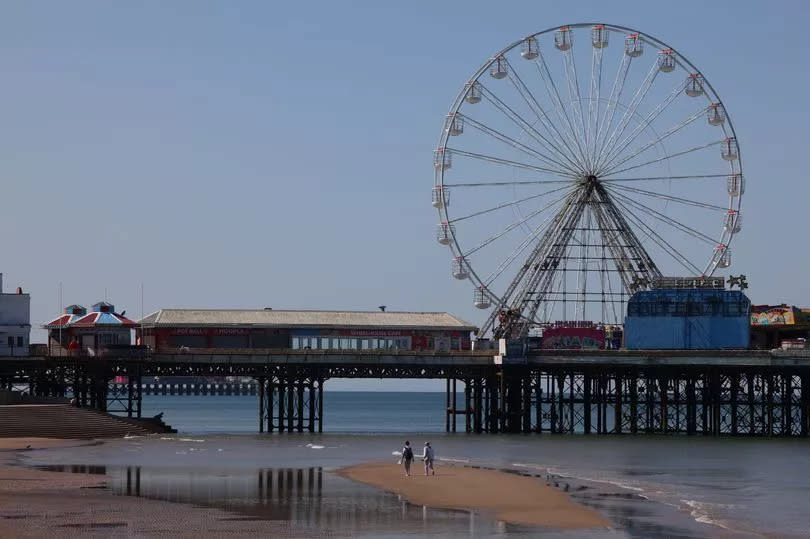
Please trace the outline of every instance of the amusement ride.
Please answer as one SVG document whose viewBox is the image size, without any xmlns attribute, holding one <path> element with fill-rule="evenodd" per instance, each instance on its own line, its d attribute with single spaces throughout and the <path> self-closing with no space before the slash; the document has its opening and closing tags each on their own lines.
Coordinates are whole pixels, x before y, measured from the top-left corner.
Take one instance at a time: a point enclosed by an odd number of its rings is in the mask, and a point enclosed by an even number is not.
<svg viewBox="0 0 810 539">
<path fill-rule="evenodd" d="M 435 240 L 452 251 L 452 277 L 473 282 L 473 305 L 489 312 L 478 336 L 521 338 L 554 321 L 598 321 L 603 324 L 620 324 L 628 297 L 670 274 L 706 279 L 731 266 L 731 241 L 741 228 L 740 206 L 745 187 L 738 142 L 727 109 L 703 73 L 677 50 L 650 35 L 617 25 L 582 23 L 547 29 L 516 41 L 487 59 L 461 88 L 443 122 L 433 160 L 435 177 L 431 200 L 440 217 Z"/>
</svg>

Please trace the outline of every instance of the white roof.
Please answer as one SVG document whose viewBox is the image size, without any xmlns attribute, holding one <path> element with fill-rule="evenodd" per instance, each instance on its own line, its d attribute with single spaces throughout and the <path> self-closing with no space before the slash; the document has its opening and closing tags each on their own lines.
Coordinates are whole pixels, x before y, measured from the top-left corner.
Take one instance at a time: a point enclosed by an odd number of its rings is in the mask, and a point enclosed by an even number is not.
<svg viewBox="0 0 810 539">
<path fill-rule="evenodd" d="M 323 328 L 374 328 L 419 329 L 473 331 L 478 329 L 466 321 L 444 312 L 344 311 L 280 310 L 262 309 L 258 310 L 224 309 L 162 309 L 143 318 L 139 323 L 148 327 L 246 326 L 296 328 L 312 327 Z"/>
</svg>

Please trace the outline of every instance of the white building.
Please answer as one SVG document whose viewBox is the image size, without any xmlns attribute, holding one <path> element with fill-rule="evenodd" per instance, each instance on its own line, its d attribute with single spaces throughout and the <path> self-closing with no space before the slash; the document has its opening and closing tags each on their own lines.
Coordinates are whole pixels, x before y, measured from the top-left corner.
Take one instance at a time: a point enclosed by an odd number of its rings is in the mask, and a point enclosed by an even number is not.
<svg viewBox="0 0 810 539">
<path fill-rule="evenodd" d="M 0 357 L 7 356 L 29 356 L 30 332 L 30 295 L 23 293 L 22 289 L 18 287 L 15 293 L 3 293 L 2 273 L 0 273 Z"/>
</svg>

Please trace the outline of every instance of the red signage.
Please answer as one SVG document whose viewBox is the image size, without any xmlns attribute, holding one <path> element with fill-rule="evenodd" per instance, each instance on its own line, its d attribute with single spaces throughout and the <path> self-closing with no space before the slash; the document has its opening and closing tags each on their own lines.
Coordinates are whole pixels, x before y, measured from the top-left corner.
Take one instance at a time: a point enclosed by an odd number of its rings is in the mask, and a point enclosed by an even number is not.
<svg viewBox="0 0 810 539">
<path fill-rule="evenodd" d="M 204 336 L 209 335 L 249 335 L 251 330 L 244 328 L 170 328 L 168 331 L 169 335 L 183 336 L 186 335 Z"/>
<path fill-rule="evenodd" d="M 604 348 L 605 336 L 604 331 L 594 328 L 573 328 L 564 327 L 560 328 L 549 328 L 544 331 L 542 339 L 542 349 L 600 349 Z"/>
</svg>

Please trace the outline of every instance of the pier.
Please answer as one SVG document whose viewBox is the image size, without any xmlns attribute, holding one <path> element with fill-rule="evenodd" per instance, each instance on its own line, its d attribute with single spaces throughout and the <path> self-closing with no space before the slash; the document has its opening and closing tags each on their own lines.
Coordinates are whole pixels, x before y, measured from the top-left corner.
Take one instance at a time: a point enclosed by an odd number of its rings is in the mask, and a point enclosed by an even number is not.
<svg viewBox="0 0 810 539">
<path fill-rule="evenodd" d="M 141 416 L 143 394 L 171 392 L 173 387 L 141 383 L 142 377 L 250 377 L 255 384 L 175 384 L 174 394 L 229 394 L 256 394 L 258 432 L 324 432 L 329 408 L 322 390 L 331 378 L 401 378 L 445 380 L 447 395 L 445 413 L 448 432 L 501 433 L 661 434 L 807 437 L 810 432 L 810 350 L 736 351 L 637 351 L 615 350 L 573 351 L 538 351 L 519 359 L 493 356 L 494 351 L 423 352 L 379 350 L 229 350 L 188 350 L 123 357 L 58 357 L 0 358 L 0 388 L 10 389 L 24 384 L 32 397 L 75 397 L 79 405 L 136 418 Z M 126 377 L 127 383 L 115 383 L 116 377 Z"/>
</svg>

